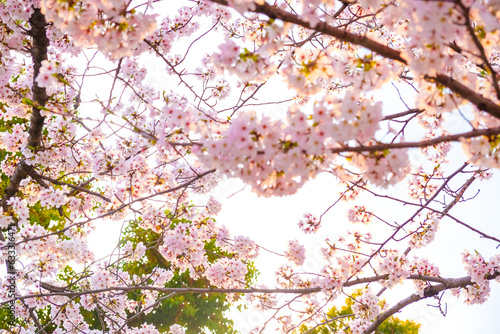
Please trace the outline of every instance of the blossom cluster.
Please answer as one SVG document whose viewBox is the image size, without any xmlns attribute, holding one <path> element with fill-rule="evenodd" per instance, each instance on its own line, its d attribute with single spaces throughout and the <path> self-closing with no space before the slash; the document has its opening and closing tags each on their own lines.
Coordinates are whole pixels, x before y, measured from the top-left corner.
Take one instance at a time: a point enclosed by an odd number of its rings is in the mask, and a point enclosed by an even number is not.
<svg viewBox="0 0 500 334">
<path fill-rule="evenodd" d="M 62 189 L 54 189 L 54 187 L 50 187 L 40 191 L 40 205 L 47 207 L 52 207 L 59 208 L 68 202 L 68 199 L 66 195 L 69 191 Z"/>
<path fill-rule="evenodd" d="M 216 262 L 206 270 L 206 276 L 212 285 L 222 288 L 227 288 L 238 287 L 245 279 L 245 275 L 247 274 L 248 270 L 245 264 L 240 261 L 236 259 L 232 259 L 222 258 Z"/>
<path fill-rule="evenodd" d="M 410 271 L 412 273 L 419 275 L 434 276 L 438 277 L 440 275 L 440 271 L 438 267 L 430 262 L 428 258 L 420 258 L 416 257 L 411 266 Z M 425 288 L 429 286 L 428 282 L 424 280 L 414 280 L 414 284 L 416 288 L 418 293 L 423 297 Z"/>
<path fill-rule="evenodd" d="M 40 0 L 40 7 L 42 14 L 46 15 L 47 20 L 53 22 L 54 26 L 66 33 L 70 34 L 75 44 L 80 46 L 95 45 L 102 51 L 109 53 L 116 58 L 132 55 L 132 48 L 136 47 L 139 43 L 156 28 L 155 16 L 141 13 L 128 8 L 129 3 L 126 1 L 87 1 L 81 4 L 73 4 L 69 5 L 59 1 L 51 0 Z M 92 34 L 87 33 L 92 30 Z"/>
<path fill-rule="evenodd" d="M 46 60 L 45 60 L 41 62 L 42 67 L 40 68 L 38 76 L 36 77 L 36 81 L 39 87 L 49 87 L 54 84 L 55 80 L 56 80 L 54 76 L 57 72 L 57 66 L 52 62 L 50 62 Z"/>
<path fill-rule="evenodd" d="M 371 213 L 366 210 L 366 207 L 362 206 L 356 206 L 354 207 L 348 211 L 348 219 L 353 223 L 362 223 L 366 224 L 370 222 L 372 217 Z"/>
<path fill-rule="evenodd" d="M 305 233 L 316 233 L 320 227 L 320 222 L 318 218 L 310 213 L 305 213 L 302 219 L 299 220 L 299 228 Z"/>
<path fill-rule="evenodd" d="M 286 251 L 285 252 L 285 256 L 287 260 L 291 262 L 297 266 L 301 266 L 304 263 L 305 259 L 305 248 L 296 240 L 292 240 L 288 242 L 288 247 Z"/>
<path fill-rule="evenodd" d="M 145 254 L 146 248 L 142 242 L 140 242 L 134 246 L 132 242 L 130 242 L 130 241 L 126 243 L 122 249 L 123 250 L 125 254 L 129 255 L 131 256 L 125 260 L 133 261 L 136 261 L 141 259 Z"/>
<path fill-rule="evenodd" d="M 411 238 L 409 244 L 412 249 L 419 248 L 423 246 L 427 245 L 433 241 L 439 226 L 440 219 L 434 215 L 429 216 L 431 217 L 426 217 L 424 221 L 420 224 L 419 228 L 412 233 Z"/>
<path fill-rule="evenodd" d="M 378 268 L 377 272 L 382 275 L 386 274 L 389 276 L 381 282 L 384 287 L 390 288 L 394 286 L 399 283 L 401 283 L 409 276 L 410 272 L 409 268 L 409 264 L 405 256 L 396 251 L 386 251 L 384 257 L 380 259 Z"/>
<path fill-rule="evenodd" d="M 487 261 L 478 253 L 472 254 L 467 251 L 463 253 L 462 261 L 468 274 L 471 278 L 471 281 L 475 284 L 463 288 L 467 304 L 480 304 L 486 301 L 490 293 L 490 283 L 488 279 L 488 275 L 496 275 L 496 280 L 500 282 L 500 255 L 494 255 Z"/>
<path fill-rule="evenodd" d="M 268 117 L 259 117 L 254 113 L 243 113 L 233 120 L 230 127 L 222 133 L 223 140 L 207 139 L 204 150 L 198 150 L 200 159 L 208 166 L 217 168 L 230 176 L 236 176 L 253 185 L 256 192 L 261 195 L 280 195 L 293 193 L 308 179 L 315 176 L 321 169 L 326 159 L 336 157 L 329 152 L 339 147 L 339 142 L 346 142 L 355 137 L 368 141 L 374 137 L 381 114 L 381 103 L 372 104 L 369 100 L 359 100 L 349 92 L 342 101 L 329 98 L 316 104 L 313 114 L 309 116 L 298 110 L 291 109 L 285 121 L 272 119 Z M 403 151 L 372 154 L 364 156 L 358 154 L 350 156 L 349 163 L 375 185 L 384 186 L 398 182 L 405 176 L 405 169 L 408 163 L 407 155 Z M 345 174 L 338 174 L 339 178 Z"/>
<path fill-rule="evenodd" d="M 379 300 L 378 298 L 370 289 L 366 289 L 360 297 L 356 298 L 356 301 L 352 307 L 353 312 L 357 318 L 361 318 L 368 322 L 375 319 L 379 315 L 381 310 L 379 304 L 378 306 Z"/>
<path fill-rule="evenodd" d="M 249 260 L 253 259 L 257 257 L 259 253 L 259 249 L 255 242 L 249 238 L 244 236 L 238 236 L 234 238 L 234 251 L 238 254 L 240 258 L 245 260 Z"/>
<path fill-rule="evenodd" d="M 27 132 L 24 130 L 24 126 L 20 124 L 15 124 L 12 129 L 10 133 L 8 132 L 3 132 L 0 136 L 0 148 L 8 151 L 9 152 L 17 152 L 23 147 L 27 144 L 28 136 Z"/>
</svg>

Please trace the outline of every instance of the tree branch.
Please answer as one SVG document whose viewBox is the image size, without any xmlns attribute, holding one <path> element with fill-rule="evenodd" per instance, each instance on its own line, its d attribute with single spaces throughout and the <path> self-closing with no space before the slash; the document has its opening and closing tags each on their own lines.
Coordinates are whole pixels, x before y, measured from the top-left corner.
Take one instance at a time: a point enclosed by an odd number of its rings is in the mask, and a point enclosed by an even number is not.
<svg viewBox="0 0 500 334">
<path fill-rule="evenodd" d="M 42 61 L 48 60 L 47 49 L 50 43 L 49 39 L 47 38 L 45 17 L 41 12 L 39 8 L 34 8 L 34 12 L 29 20 L 31 27 L 29 34 L 33 39 L 33 46 L 30 51 L 33 62 L 33 100 L 35 105 L 32 109 L 29 132 L 28 146 L 32 148 L 38 147 L 41 142 L 41 135 L 45 117 L 41 115 L 40 110 L 37 106 L 44 106 L 48 100 L 45 87 L 41 87 L 37 84 L 36 79 L 40 71 Z"/>
<path fill-rule="evenodd" d="M 500 106 L 495 103 L 491 100 L 486 98 L 450 77 L 442 74 L 438 74 L 434 77 L 428 76 L 424 76 L 425 79 L 429 81 L 438 83 L 448 88 L 473 104 L 479 109 L 488 113 L 496 118 L 500 118 Z"/>
<path fill-rule="evenodd" d="M 89 194 L 100 198 L 106 201 L 107 202 L 111 202 L 111 200 L 107 197 L 99 193 L 90 190 L 83 187 L 59 181 L 49 177 L 36 173 L 36 171 L 32 170 L 32 171 L 29 175 L 33 177 L 35 179 L 37 178 L 51 182 L 53 184 L 64 186 L 71 188 L 80 192 L 84 192 Z"/>
<path fill-rule="evenodd" d="M 41 66 L 41 62 L 48 59 L 47 53 L 47 49 L 50 43 L 46 35 L 46 24 L 45 17 L 41 12 L 39 8 L 35 8 L 33 13 L 29 20 L 32 29 L 27 33 L 33 38 L 33 45 L 30 51 L 33 63 L 33 86 L 32 90 L 34 105 L 32 108 L 32 114 L 30 120 L 30 126 L 28 132 L 28 147 L 35 148 L 39 146 L 41 142 L 42 132 L 44 121 L 44 116 L 42 116 L 38 106 L 45 106 L 48 99 L 45 88 L 37 85 L 36 78 L 39 73 Z M 22 161 L 16 168 L 13 175 L 10 179 L 9 185 L 5 188 L 3 196 L 0 203 L 4 211 L 7 211 L 7 200 L 12 197 L 18 192 L 21 181 L 28 176 L 25 165 Z"/>
<path fill-rule="evenodd" d="M 283 10 L 276 5 L 272 6 L 266 3 L 262 4 L 263 5 L 255 4 L 252 12 L 264 14 L 273 19 L 279 19 L 283 21 L 296 24 L 308 29 L 314 30 L 333 37 L 339 40 L 361 46 L 379 54 L 385 58 L 395 60 L 403 64 L 407 65 L 407 61 L 402 57 L 402 53 L 383 44 L 361 35 L 351 33 L 343 29 L 338 28 L 321 21 L 314 25 L 300 17 L 301 16 Z M 210 0 L 213 2 L 225 6 L 229 6 L 228 1 L 226 0 Z"/>
<path fill-rule="evenodd" d="M 331 148 L 330 153 L 356 152 L 369 152 L 371 153 L 388 149 L 417 148 L 432 146 L 440 143 L 447 142 L 459 141 L 462 139 L 483 136 L 494 136 L 500 134 L 500 127 L 494 127 L 496 128 L 480 129 L 475 129 L 469 132 L 451 135 L 445 135 L 432 139 L 415 142 L 389 143 L 378 144 L 369 146 L 347 147 Z"/>
<path fill-rule="evenodd" d="M 0 302 L 0 306 L 8 303 L 12 300 L 24 300 L 32 298 L 48 297 L 56 295 L 60 296 L 75 297 L 91 294 L 95 294 L 109 292 L 113 291 L 118 292 L 128 292 L 138 290 L 156 291 L 169 294 L 171 293 L 182 294 L 190 293 L 199 294 L 215 294 L 213 293 L 226 294 L 234 293 L 241 294 L 252 294 L 256 293 L 267 294 L 303 294 L 301 295 L 316 293 L 323 291 L 324 289 L 320 287 L 304 288 L 287 288 L 283 289 L 279 288 L 230 288 L 226 289 L 220 288 L 195 288 L 191 287 L 183 288 L 167 288 L 141 285 L 135 286 L 116 286 L 98 289 L 79 291 L 68 290 L 64 287 L 58 287 L 41 281 L 41 287 L 51 293 L 29 294 Z M 436 285 L 427 287 L 425 291 L 424 295 L 421 299 L 433 296 L 444 290 L 452 288 L 469 286 L 473 284 L 470 276 L 458 278 L 446 278 L 423 275 L 413 274 L 407 278 L 414 280 L 421 280 L 429 282 L 440 283 Z M 378 275 L 349 281 L 343 284 L 342 287 L 349 287 L 361 284 L 376 282 L 388 278 L 388 274 L 383 275 Z M 492 275 L 488 274 L 486 280 L 492 280 L 500 276 L 500 272 L 496 272 Z"/>
<path fill-rule="evenodd" d="M 410 304 L 423 299 L 435 296 L 442 291 L 454 288 L 466 287 L 475 283 L 471 281 L 470 275 L 466 277 L 459 278 L 453 279 L 446 279 L 443 283 L 426 287 L 422 296 L 416 293 L 402 300 L 398 303 L 385 312 L 378 316 L 376 320 L 364 331 L 365 334 L 369 334 L 374 332 L 381 323 L 397 312 Z M 486 278 L 487 280 L 491 280 L 496 278 L 496 277 L 500 276 L 500 272 L 496 272 L 492 275 L 488 274 Z"/>
</svg>

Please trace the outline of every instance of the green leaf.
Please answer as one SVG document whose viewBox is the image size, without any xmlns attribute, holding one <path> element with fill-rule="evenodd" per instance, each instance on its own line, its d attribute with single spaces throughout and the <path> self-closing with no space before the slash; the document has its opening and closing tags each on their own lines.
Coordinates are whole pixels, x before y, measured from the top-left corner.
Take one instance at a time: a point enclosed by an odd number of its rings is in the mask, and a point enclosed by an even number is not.
<svg viewBox="0 0 500 334">
<path fill-rule="evenodd" d="M 253 62 L 257 62 L 258 60 L 258 56 L 255 54 L 251 52 L 246 48 L 245 47 L 243 54 L 242 52 L 239 56 L 243 61 L 252 60 Z"/>
<path fill-rule="evenodd" d="M 30 106 L 36 106 L 36 104 L 30 99 L 25 97 L 25 98 L 22 99 L 22 103 Z"/>
<path fill-rule="evenodd" d="M 56 73 L 52 74 L 53 78 L 54 77 L 60 82 L 68 86 L 70 86 L 69 82 L 67 82 L 67 81 L 62 74 Z"/>
</svg>

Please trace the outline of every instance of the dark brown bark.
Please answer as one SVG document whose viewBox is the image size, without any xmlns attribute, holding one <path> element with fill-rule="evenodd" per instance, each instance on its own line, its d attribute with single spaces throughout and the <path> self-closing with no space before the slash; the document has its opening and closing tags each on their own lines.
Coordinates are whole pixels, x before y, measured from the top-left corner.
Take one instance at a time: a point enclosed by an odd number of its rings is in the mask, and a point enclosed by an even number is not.
<svg viewBox="0 0 500 334">
<path fill-rule="evenodd" d="M 444 86 L 448 88 L 473 104 L 480 110 L 484 111 L 497 118 L 500 118 L 500 106 L 495 103 L 491 100 L 486 98 L 467 87 L 459 82 L 448 76 L 440 74 L 438 74 L 434 77 L 425 76 L 424 78 L 429 81 L 433 81 Z"/>
<path fill-rule="evenodd" d="M 40 9 L 36 8 L 29 21 L 31 28 L 28 33 L 33 38 L 32 46 L 30 51 L 33 63 L 34 73 L 33 77 L 32 98 L 35 105 L 44 107 L 48 99 L 45 88 L 37 86 L 36 78 L 40 71 L 42 61 L 47 59 L 47 49 L 49 45 L 49 40 L 46 35 L 46 28 L 47 24 L 45 20 L 45 16 L 40 12 Z M 22 160 L 16 168 L 13 175 L 10 179 L 9 185 L 4 189 L 4 193 L 0 203 L 4 211 L 8 210 L 7 200 L 16 195 L 19 190 L 20 182 L 28 176 L 28 166 Z M 29 147 L 33 149 L 40 146 L 42 135 L 42 131 L 44 123 L 44 119 L 38 107 L 33 107 L 30 122 L 28 142 Z M 4 237 L 0 232 L 0 238 Z"/>
<path fill-rule="evenodd" d="M 432 139 L 413 142 L 389 143 L 381 143 L 368 146 L 343 147 L 333 148 L 328 151 L 331 153 L 358 152 L 358 153 L 365 152 L 381 152 L 388 149 L 390 150 L 408 148 L 420 148 L 433 146 L 440 143 L 461 141 L 461 139 L 472 138 L 483 136 L 487 137 L 500 135 L 500 126 L 495 128 L 477 129 L 463 133 L 440 136 Z"/>
<path fill-rule="evenodd" d="M 50 43 L 46 35 L 46 28 L 47 24 L 45 20 L 45 16 L 41 13 L 40 9 L 36 8 L 29 21 L 31 25 L 31 29 L 29 34 L 33 39 L 33 44 L 31 50 L 34 71 L 33 80 L 33 100 L 37 106 L 45 106 L 48 99 L 45 88 L 37 85 L 36 78 L 40 71 L 42 61 L 47 60 L 47 49 Z M 40 147 L 42 130 L 44 123 L 44 117 L 42 116 L 38 107 L 33 107 L 30 123 L 28 145 L 32 148 Z"/>
</svg>

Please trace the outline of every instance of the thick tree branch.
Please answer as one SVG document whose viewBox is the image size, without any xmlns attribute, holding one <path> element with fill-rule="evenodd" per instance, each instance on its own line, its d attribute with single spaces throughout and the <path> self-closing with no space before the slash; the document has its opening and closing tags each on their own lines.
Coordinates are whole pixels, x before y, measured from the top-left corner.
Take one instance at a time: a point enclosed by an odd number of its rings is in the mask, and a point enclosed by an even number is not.
<svg viewBox="0 0 500 334">
<path fill-rule="evenodd" d="M 220 288 L 194 288 L 190 287 L 184 288 L 167 288 L 143 285 L 131 286 L 116 286 L 105 288 L 80 291 L 74 291 L 66 289 L 66 287 L 59 287 L 41 281 L 41 287 L 51 293 L 30 294 L 12 299 L 13 300 L 23 300 L 57 295 L 61 296 L 74 297 L 91 294 L 95 294 L 109 292 L 128 292 L 137 290 L 156 291 L 163 293 L 171 293 L 184 294 L 188 293 L 201 294 L 212 294 L 216 293 L 225 294 L 233 293 L 242 294 L 253 294 L 257 293 L 264 294 L 300 294 L 302 295 L 316 293 L 323 291 L 324 289 L 320 287 L 302 288 L 230 288 L 226 289 Z M 432 276 L 412 274 L 407 278 L 413 280 L 420 280 L 439 284 L 427 288 L 423 298 L 430 297 L 444 290 L 457 287 L 463 287 L 474 284 L 469 276 L 458 278 L 445 278 Z M 349 281 L 343 284 L 342 287 L 351 287 L 357 285 L 381 281 L 388 278 L 388 274 L 362 278 Z M 488 280 L 494 279 L 498 276 L 500 276 L 500 272 L 495 272 L 495 275 L 486 275 Z M 0 302 L 0 306 L 9 303 L 11 300 Z"/>
<path fill-rule="evenodd" d="M 47 59 L 47 49 L 49 45 L 49 40 L 46 35 L 46 23 L 44 15 L 41 13 L 39 8 L 35 8 L 33 13 L 29 21 L 31 28 L 28 33 L 32 37 L 33 43 L 30 51 L 34 67 L 33 80 L 32 97 L 35 105 L 32 109 L 32 113 L 30 121 L 30 126 L 28 132 L 28 147 L 35 148 L 39 146 L 41 142 L 43 125 L 44 125 L 44 118 L 41 114 L 40 110 L 37 106 L 44 106 L 48 99 L 45 88 L 38 86 L 36 79 L 40 70 L 42 61 Z M 0 201 L 1 206 L 5 213 L 8 209 L 7 201 L 19 191 L 20 182 L 28 176 L 26 167 L 28 167 L 22 160 L 16 168 L 13 175 L 9 178 L 9 185 L 4 189 L 4 193 Z M 4 242 L 4 236 L 0 232 L 0 240 Z"/>
<path fill-rule="evenodd" d="M 48 100 L 45 87 L 41 87 L 37 84 L 36 79 L 42 66 L 41 62 L 48 59 L 47 50 L 50 43 L 49 39 L 47 37 L 45 16 L 41 12 L 39 8 L 34 8 L 34 12 L 29 21 L 31 28 L 29 34 L 33 39 L 33 45 L 30 51 L 31 53 L 33 64 L 33 99 L 35 106 L 33 107 L 30 122 L 28 144 L 30 148 L 35 148 L 39 146 L 41 142 L 42 130 L 44 123 L 44 116 L 42 116 L 40 110 L 37 106 L 44 106 Z"/>
<path fill-rule="evenodd" d="M 24 162 L 20 162 L 16 168 L 13 175 L 9 178 L 9 184 L 4 190 L 4 194 L 1 200 L 1 205 L 5 213 L 8 209 L 7 201 L 12 197 L 18 192 L 21 181 L 26 178 L 28 174 L 23 166 Z"/>
<path fill-rule="evenodd" d="M 329 152 L 333 153 L 354 152 L 369 152 L 371 153 L 388 149 L 417 148 L 427 147 L 446 142 L 454 142 L 459 141 L 462 139 L 483 136 L 494 136 L 500 134 L 500 126 L 495 128 L 481 129 L 476 129 L 469 132 L 451 135 L 446 135 L 434 138 L 435 139 L 426 140 L 415 142 L 389 143 L 385 144 L 378 144 L 369 146 L 347 147 L 332 148 Z"/>
<path fill-rule="evenodd" d="M 440 84 L 448 88 L 473 104 L 479 109 L 484 111 L 497 118 L 500 118 L 500 106 L 491 100 L 486 98 L 450 77 L 442 74 L 438 74 L 434 77 L 428 76 L 423 76 L 426 80 Z"/>
<path fill-rule="evenodd" d="M 405 307 L 417 301 L 427 298 L 435 296 L 441 292 L 448 289 L 464 287 L 474 284 L 471 280 L 470 276 L 460 278 L 452 279 L 447 279 L 443 281 L 443 283 L 426 287 L 424 291 L 423 295 L 416 293 L 402 300 L 398 303 L 385 312 L 378 316 L 376 320 L 364 331 L 365 334 L 369 334 L 374 332 L 382 322 L 386 320 L 391 316 Z M 491 280 L 496 278 L 496 277 L 500 276 L 500 272 L 496 272 L 492 275 L 488 274 L 486 278 L 487 280 Z"/>
<path fill-rule="evenodd" d="M 46 334 L 48 334 L 47 333 L 44 328 L 44 327 L 40 322 L 35 312 L 34 313 L 34 308 L 29 308 L 29 311 L 30 317 L 33 321 L 38 329 L 39 333 Z M 25 307 L 27 307 L 26 304 Z"/>
<path fill-rule="evenodd" d="M 89 194 L 100 198 L 106 201 L 107 202 L 111 202 L 111 200 L 107 197 L 99 193 L 90 190 L 85 188 L 86 187 L 79 186 L 64 182 L 59 181 L 49 177 L 37 173 L 33 169 L 30 173 L 30 177 L 31 176 L 35 179 L 37 178 L 48 181 L 53 184 L 64 186 L 66 186 L 75 190 L 79 192 L 84 192 Z"/>
<path fill-rule="evenodd" d="M 37 106 L 45 106 L 48 99 L 45 88 L 38 86 L 36 79 L 42 66 L 42 61 L 47 60 L 47 49 L 50 43 L 46 35 L 46 22 L 44 17 L 39 8 L 35 8 L 29 22 L 31 26 L 29 33 L 33 40 L 33 44 L 30 51 L 33 63 L 33 86 L 32 90 L 33 96 L 33 100 L 35 105 L 32 109 L 32 114 L 30 120 L 30 126 L 28 132 L 28 146 L 31 148 L 37 148 L 41 143 L 42 131 L 44 123 L 44 118 L 41 114 L 40 110 Z M 9 185 L 5 188 L 3 196 L 0 203 L 4 211 L 7 211 L 7 200 L 12 197 L 18 192 L 21 181 L 27 177 L 26 165 L 22 161 L 16 168 L 13 175 L 10 179 Z"/>
<path fill-rule="evenodd" d="M 274 5 L 274 6 L 265 3 L 261 5 L 255 3 L 255 9 L 251 10 L 252 12 L 264 14 L 271 18 L 281 20 L 285 22 L 293 23 L 301 26 L 333 37 L 339 40 L 361 46 L 379 54 L 385 58 L 395 60 L 403 64 L 407 65 L 407 61 L 402 56 L 401 52 L 369 38 L 365 36 L 351 33 L 343 29 L 335 27 L 323 22 L 318 22 L 315 26 L 298 15 L 288 12 Z M 228 6 L 228 0 L 210 0 L 221 5 Z"/>
</svg>

